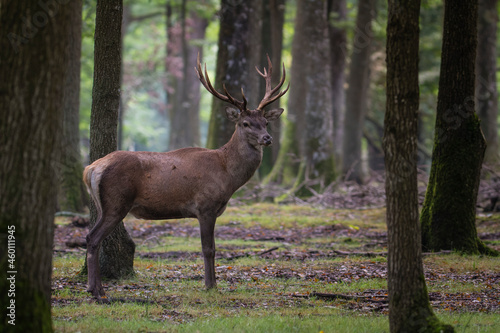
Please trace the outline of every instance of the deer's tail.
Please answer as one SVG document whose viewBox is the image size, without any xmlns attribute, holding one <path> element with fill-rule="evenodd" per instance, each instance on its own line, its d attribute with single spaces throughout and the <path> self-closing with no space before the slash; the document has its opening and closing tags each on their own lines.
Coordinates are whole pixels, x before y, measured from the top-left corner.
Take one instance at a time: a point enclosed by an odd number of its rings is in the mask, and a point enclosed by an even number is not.
<svg viewBox="0 0 500 333">
<path fill-rule="evenodd" d="M 101 200 L 99 190 L 99 185 L 102 177 L 102 173 L 98 165 L 91 164 L 84 169 L 83 174 L 83 180 L 86 186 L 87 190 L 91 197 L 95 205 L 97 212 L 97 217 L 96 222 L 100 221 L 102 217 L 102 212 L 103 214 Z"/>
</svg>

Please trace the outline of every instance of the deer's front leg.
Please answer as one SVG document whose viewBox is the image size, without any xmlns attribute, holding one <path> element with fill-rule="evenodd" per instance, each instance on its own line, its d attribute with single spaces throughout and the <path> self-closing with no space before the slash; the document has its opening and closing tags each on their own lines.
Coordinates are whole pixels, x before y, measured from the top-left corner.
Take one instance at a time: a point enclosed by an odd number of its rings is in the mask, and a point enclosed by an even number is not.
<svg viewBox="0 0 500 333">
<path fill-rule="evenodd" d="M 215 263 L 215 252 L 214 230 L 216 219 L 216 215 L 211 215 L 209 216 L 204 216 L 198 218 L 200 226 L 202 249 L 204 259 L 205 279 L 205 285 L 207 289 L 216 288 Z"/>
</svg>

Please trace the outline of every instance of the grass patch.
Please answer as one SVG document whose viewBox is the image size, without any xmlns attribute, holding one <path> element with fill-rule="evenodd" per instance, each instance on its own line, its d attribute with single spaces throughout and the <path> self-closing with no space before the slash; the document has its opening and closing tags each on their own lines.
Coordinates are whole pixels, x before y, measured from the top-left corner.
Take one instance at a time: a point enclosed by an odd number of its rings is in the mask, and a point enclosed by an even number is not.
<svg viewBox="0 0 500 333">
<path fill-rule="evenodd" d="M 388 332 L 388 324 L 386 319 L 382 317 L 370 317 L 350 316 L 347 314 L 338 313 L 336 314 L 323 315 L 319 314 L 299 315 L 292 316 L 288 315 L 283 316 L 279 315 L 256 317 L 240 316 L 228 318 L 220 318 L 205 320 L 200 320 L 190 323 L 181 325 L 178 329 L 178 332 L 205 332 L 209 333 L 230 332 L 246 332 L 250 333 L 269 332 L 361 332 Z"/>
<path fill-rule="evenodd" d="M 84 262 L 85 251 L 55 252 L 53 261 L 52 308 L 55 332 L 331 332 L 388 332 L 387 304 L 383 301 L 387 294 L 387 260 L 385 256 L 370 257 L 337 255 L 335 251 L 375 253 L 385 251 L 385 209 L 349 210 L 332 210 L 298 206 L 282 206 L 270 204 L 260 204 L 250 206 L 230 207 L 217 223 L 222 233 L 215 239 L 219 257 L 215 260 L 218 291 L 205 291 L 203 281 L 204 271 L 197 220 L 143 221 L 127 218 L 126 223 L 136 242 L 135 277 L 117 281 L 103 281 L 108 298 L 119 301 L 109 304 L 95 304 L 86 291 L 86 281 L 77 276 Z M 451 254 L 427 256 L 424 260 L 428 289 L 432 294 L 431 303 L 440 319 L 455 326 L 457 332 L 496 332 L 500 324 L 498 297 L 498 258 Z M 478 221 L 479 225 L 497 228 L 500 219 L 490 216 Z M 314 292 L 354 296 L 350 299 L 310 297 Z M 150 253 L 173 254 L 160 257 L 146 257 Z M 64 227 L 69 221 L 58 218 L 57 224 Z M 264 255 L 259 254 L 266 249 L 275 249 Z"/>
</svg>

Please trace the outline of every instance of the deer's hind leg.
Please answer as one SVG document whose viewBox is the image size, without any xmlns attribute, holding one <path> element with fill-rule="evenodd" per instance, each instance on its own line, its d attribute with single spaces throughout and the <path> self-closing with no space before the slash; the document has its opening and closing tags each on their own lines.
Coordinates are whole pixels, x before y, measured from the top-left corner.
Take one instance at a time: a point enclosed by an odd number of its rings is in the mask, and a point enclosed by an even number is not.
<svg viewBox="0 0 500 333">
<path fill-rule="evenodd" d="M 88 281 L 88 290 L 94 297 L 99 298 L 105 295 L 102 285 L 100 272 L 99 259 L 99 253 L 101 244 L 104 239 L 111 234 L 111 233 L 127 214 L 131 207 L 131 204 L 123 208 L 113 209 L 108 209 L 104 208 L 100 218 L 99 217 L 94 226 L 90 231 L 86 237 L 87 245 L 87 259 Z"/>
</svg>

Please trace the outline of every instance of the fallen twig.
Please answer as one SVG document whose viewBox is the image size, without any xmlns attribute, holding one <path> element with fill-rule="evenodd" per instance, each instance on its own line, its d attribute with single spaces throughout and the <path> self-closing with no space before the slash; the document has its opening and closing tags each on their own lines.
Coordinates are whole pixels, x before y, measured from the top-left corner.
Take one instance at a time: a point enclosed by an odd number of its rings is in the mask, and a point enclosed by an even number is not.
<svg viewBox="0 0 500 333">
<path fill-rule="evenodd" d="M 55 213 L 55 216 L 71 217 L 74 216 L 86 218 L 89 218 L 89 214 L 83 214 L 75 212 L 65 211 L 59 211 Z"/>
<path fill-rule="evenodd" d="M 261 256 L 263 255 L 274 251 L 280 248 L 278 247 L 274 247 L 272 248 L 271 248 L 267 250 L 263 251 L 256 255 Z"/>
<path fill-rule="evenodd" d="M 422 253 L 422 256 L 439 255 L 447 254 L 451 254 L 454 252 L 450 250 L 441 250 L 443 251 L 435 252 L 426 252 Z"/>
<path fill-rule="evenodd" d="M 245 254 L 232 255 L 234 256 L 224 258 L 222 259 L 228 260 L 232 260 L 244 257 L 246 257 L 253 256 L 249 253 L 243 253 Z M 272 252 L 280 248 L 278 247 L 274 247 L 269 249 L 258 253 L 252 255 L 254 256 L 261 256 L 268 253 Z"/>
<path fill-rule="evenodd" d="M 371 257 L 382 256 L 387 256 L 387 252 L 363 252 L 355 251 L 351 252 L 338 250 L 333 250 L 333 252 L 339 255 L 344 256 L 348 256 L 352 255 L 361 256 Z"/>
<path fill-rule="evenodd" d="M 334 253 L 341 256 L 352 256 L 350 255 L 357 256 L 373 257 L 382 256 L 387 256 L 388 252 L 364 252 L 356 251 L 348 252 L 350 251 L 333 250 Z M 435 252 L 426 252 L 422 253 L 422 256 L 439 255 L 449 254 L 453 253 L 453 251 L 445 250 L 441 250 L 443 251 Z"/>
<path fill-rule="evenodd" d="M 364 301 L 368 301 L 374 303 L 387 303 L 388 301 L 387 297 L 383 296 L 376 296 L 385 299 L 377 300 L 373 300 L 373 296 L 365 296 L 349 295 L 339 294 L 325 293 L 313 292 L 307 295 L 302 295 L 292 294 L 292 297 L 301 298 L 308 298 L 315 297 L 326 300 L 333 300 L 340 299 L 347 300 Z"/>
<path fill-rule="evenodd" d="M 121 303 L 129 303 L 148 304 L 155 304 L 158 302 L 155 300 L 140 298 L 119 298 L 113 297 L 111 298 L 103 297 L 101 298 L 94 298 L 94 300 L 98 303 L 102 304 Z"/>
</svg>

